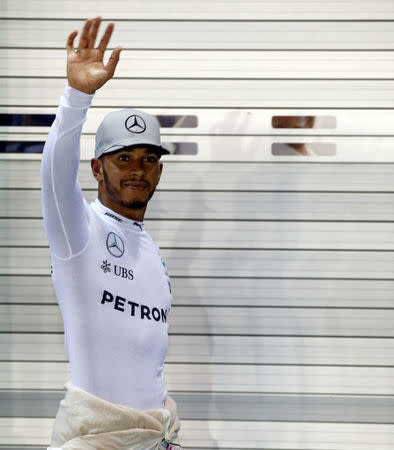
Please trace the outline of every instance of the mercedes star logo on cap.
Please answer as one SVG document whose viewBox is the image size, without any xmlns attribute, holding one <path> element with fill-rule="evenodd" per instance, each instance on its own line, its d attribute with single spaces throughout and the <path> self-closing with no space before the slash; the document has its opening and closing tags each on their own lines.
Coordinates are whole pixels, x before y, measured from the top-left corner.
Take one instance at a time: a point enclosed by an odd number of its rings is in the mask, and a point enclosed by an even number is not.
<svg viewBox="0 0 394 450">
<path fill-rule="evenodd" d="M 138 115 L 130 115 L 126 120 L 125 125 L 128 131 L 129 131 L 133 133 L 143 133 L 146 129 L 146 124 L 144 120 Z"/>
<path fill-rule="evenodd" d="M 108 251 L 115 257 L 119 258 L 120 257 L 124 254 L 124 244 L 122 240 L 118 235 L 113 232 L 110 232 L 107 237 L 106 243 Z"/>
</svg>

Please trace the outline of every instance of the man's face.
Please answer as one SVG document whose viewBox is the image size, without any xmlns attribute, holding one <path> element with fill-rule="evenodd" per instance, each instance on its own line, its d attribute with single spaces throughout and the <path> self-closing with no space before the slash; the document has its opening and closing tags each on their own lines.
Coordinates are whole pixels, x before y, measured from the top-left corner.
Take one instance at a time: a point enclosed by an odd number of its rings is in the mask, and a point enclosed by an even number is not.
<svg viewBox="0 0 394 450">
<path fill-rule="evenodd" d="M 157 154 L 154 150 L 144 147 L 134 147 L 120 150 L 114 153 L 105 154 L 98 160 L 92 160 L 92 166 L 95 177 L 99 182 L 99 195 L 104 204 L 114 210 L 119 212 L 119 207 L 134 210 L 138 210 L 145 209 L 148 202 L 152 196 L 160 179 L 162 168 L 162 164 Z"/>
</svg>

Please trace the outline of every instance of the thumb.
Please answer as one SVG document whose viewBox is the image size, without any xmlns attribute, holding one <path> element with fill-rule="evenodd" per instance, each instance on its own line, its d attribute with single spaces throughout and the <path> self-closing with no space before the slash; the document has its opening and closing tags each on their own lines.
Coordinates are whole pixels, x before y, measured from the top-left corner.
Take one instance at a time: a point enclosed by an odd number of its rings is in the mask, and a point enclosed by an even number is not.
<svg viewBox="0 0 394 450">
<path fill-rule="evenodd" d="M 114 74 L 117 65 L 119 61 L 120 53 L 122 49 L 121 47 L 116 47 L 113 51 L 105 68 L 108 74 L 108 79 L 112 78 Z"/>
</svg>

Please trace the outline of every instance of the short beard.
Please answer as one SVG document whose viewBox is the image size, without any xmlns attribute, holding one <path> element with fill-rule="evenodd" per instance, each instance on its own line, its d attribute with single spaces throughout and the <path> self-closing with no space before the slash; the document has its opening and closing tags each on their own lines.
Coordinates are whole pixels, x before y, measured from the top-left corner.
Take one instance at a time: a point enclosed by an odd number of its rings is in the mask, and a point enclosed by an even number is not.
<svg viewBox="0 0 394 450">
<path fill-rule="evenodd" d="M 139 210 L 144 208 L 146 207 L 148 202 L 135 201 L 131 202 L 126 202 L 121 200 L 119 203 L 123 206 L 129 209 L 135 210 Z"/>
<path fill-rule="evenodd" d="M 118 203 L 122 206 L 134 210 L 140 210 L 146 207 L 149 201 L 153 195 L 155 190 L 150 193 L 148 198 L 146 202 L 140 201 L 133 201 L 127 202 L 120 199 L 117 195 L 117 190 L 113 186 L 109 180 L 104 164 L 102 164 L 104 180 L 106 184 L 107 192 L 110 198 Z"/>
</svg>

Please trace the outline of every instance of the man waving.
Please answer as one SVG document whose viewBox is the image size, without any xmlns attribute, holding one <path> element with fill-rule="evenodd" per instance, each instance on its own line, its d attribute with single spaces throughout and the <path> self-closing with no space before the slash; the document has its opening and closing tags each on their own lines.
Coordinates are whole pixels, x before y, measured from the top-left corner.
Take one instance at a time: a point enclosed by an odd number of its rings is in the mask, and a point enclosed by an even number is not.
<svg viewBox="0 0 394 450">
<path fill-rule="evenodd" d="M 155 118 L 142 111 L 128 109 L 112 112 L 105 117 L 96 134 L 95 156 L 91 162 L 93 174 L 98 183 L 98 198 L 90 205 L 84 200 L 77 178 L 80 155 L 80 139 L 82 127 L 95 92 L 113 76 L 121 50 L 120 46 L 114 49 L 107 64 L 103 64 L 103 57 L 113 30 L 113 24 L 108 25 L 99 45 L 95 46 L 101 18 L 85 21 L 77 49 L 73 47 L 77 32 L 70 33 L 67 43 L 67 85 L 44 149 L 42 161 L 42 191 L 44 222 L 51 250 L 52 278 L 64 322 L 66 354 L 70 362 L 71 378 L 66 384 L 66 394 L 59 407 L 52 436 L 51 449 L 140 449 L 177 448 L 179 424 L 175 403 L 167 393 L 164 382 L 163 369 L 168 343 L 168 315 L 172 299 L 169 279 L 158 248 L 144 228 L 143 220 L 147 205 L 160 179 L 163 166 L 159 157 L 169 152 L 161 146 L 159 125 Z"/>
</svg>

